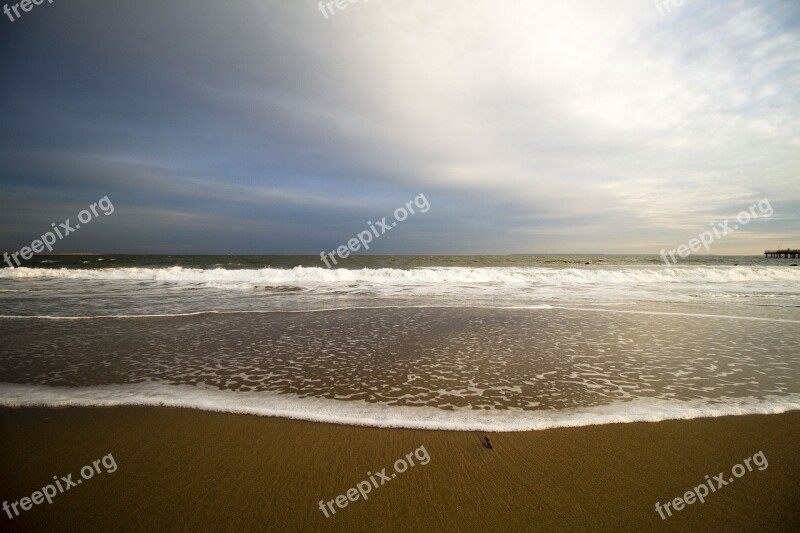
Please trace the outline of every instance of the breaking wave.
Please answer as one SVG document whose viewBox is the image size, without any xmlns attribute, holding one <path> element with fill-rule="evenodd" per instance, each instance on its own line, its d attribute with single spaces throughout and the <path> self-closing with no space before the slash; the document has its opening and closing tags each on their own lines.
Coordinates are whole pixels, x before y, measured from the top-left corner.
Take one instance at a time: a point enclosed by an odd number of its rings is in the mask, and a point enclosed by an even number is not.
<svg viewBox="0 0 800 533">
<path fill-rule="evenodd" d="M 434 430 L 508 432 L 607 424 L 702 418 L 732 415 L 773 414 L 800 409 L 800 395 L 768 396 L 761 398 L 733 398 L 685 401 L 640 399 L 593 407 L 538 411 L 516 409 L 476 410 L 467 409 L 445 410 L 428 407 L 406 407 L 356 401 L 342 401 L 314 398 L 303 398 L 290 394 L 285 394 L 224 391 L 205 387 L 177 386 L 156 382 L 128 385 L 111 385 L 79 388 L 53 387 L 37 385 L 0 384 L 0 407 L 100 407 L 123 406 L 166 406 L 220 412 L 269 416 L 310 421 L 387 428 L 402 428 Z"/>
<path fill-rule="evenodd" d="M 405 269 L 384 268 L 372 269 L 331 269 L 311 267 L 247 269 L 196 269 L 179 267 L 161 268 L 51 269 L 30 268 L 0 269 L 0 279 L 17 280 L 136 281 L 166 282 L 218 286 L 231 284 L 243 288 L 301 287 L 305 289 L 341 285 L 381 286 L 474 285 L 604 285 L 686 283 L 716 284 L 754 282 L 800 282 L 800 269 L 791 267 L 768 267 L 752 266 L 730 267 L 703 267 L 548 268 L 544 267 L 490 267 L 476 268 L 454 267 L 436 267 Z"/>
</svg>

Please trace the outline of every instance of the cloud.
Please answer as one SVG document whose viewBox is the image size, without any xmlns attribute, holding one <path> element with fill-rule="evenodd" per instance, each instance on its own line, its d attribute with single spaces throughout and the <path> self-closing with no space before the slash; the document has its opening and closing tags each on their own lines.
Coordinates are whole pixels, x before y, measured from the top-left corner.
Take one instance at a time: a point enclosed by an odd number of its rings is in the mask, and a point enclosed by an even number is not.
<svg viewBox="0 0 800 533">
<path fill-rule="evenodd" d="M 258 216 L 254 207 L 263 206 L 265 224 L 280 224 L 293 241 L 265 235 L 263 251 L 318 250 L 320 226 L 327 239 L 349 231 L 422 191 L 439 201 L 423 224 L 408 226 L 408 236 L 387 240 L 385 251 L 468 252 L 588 251 L 657 252 L 650 243 L 682 241 L 684 233 L 766 196 L 796 206 L 800 200 L 796 169 L 800 167 L 800 7 L 789 1 L 686 2 L 662 17 L 653 3 L 629 0 L 581 2 L 386 0 L 355 4 L 325 20 L 314 2 L 143 2 L 132 5 L 80 2 L 42 13 L 34 36 L 14 27 L 15 53 L 3 52 L 0 65 L 16 74 L 3 90 L 5 125 L 0 128 L 3 186 L 12 195 L 33 187 L 76 200 L 104 187 L 137 208 L 224 216 L 233 233 Z M 155 216 L 166 241 L 185 242 L 187 229 Z M 210 253 L 248 245 L 219 231 L 216 240 L 205 239 Z M 777 234 L 798 236 L 798 218 L 776 212 Z M 748 243 L 733 251 L 751 251 Z"/>
</svg>

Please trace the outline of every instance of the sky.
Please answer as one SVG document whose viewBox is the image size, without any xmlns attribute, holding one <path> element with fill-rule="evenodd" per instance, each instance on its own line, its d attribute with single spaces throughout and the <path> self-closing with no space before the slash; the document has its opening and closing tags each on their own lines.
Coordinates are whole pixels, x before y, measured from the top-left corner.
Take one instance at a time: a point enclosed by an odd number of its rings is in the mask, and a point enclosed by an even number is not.
<svg viewBox="0 0 800 533">
<path fill-rule="evenodd" d="M 0 12 L 0 250 L 14 252 L 106 195 L 116 208 L 57 243 L 56 252 L 191 254 L 315 254 L 335 248 L 422 193 L 431 209 L 413 215 L 374 242 L 368 254 L 657 253 L 674 248 L 766 198 L 774 214 L 755 219 L 712 244 L 711 254 L 758 254 L 769 248 L 800 247 L 800 3 L 796 1 L 620 0 L 517 1 L 513 0 L 367 0 L 327 8 L 312 0 L 215 0 L 125 1 L 52 0 L 13 20 Z"/>
</svg>

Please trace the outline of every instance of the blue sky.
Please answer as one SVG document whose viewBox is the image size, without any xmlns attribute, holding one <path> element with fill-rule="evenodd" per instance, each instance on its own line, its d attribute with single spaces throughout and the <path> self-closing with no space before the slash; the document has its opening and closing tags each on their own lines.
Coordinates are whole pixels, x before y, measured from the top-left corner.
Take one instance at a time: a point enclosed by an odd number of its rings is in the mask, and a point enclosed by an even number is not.
<svg viewBox="0 0 800 533">
<path fill-rule="evenodd" d="M 0 17 L 0 208 L 0 249 L 13 252 L 107 194 L 116 211 L 59 242 L 57 252 L 154 253 L 317 253 L 333 249 L 421 192 L 430 200 L 430 211 L 414 216 L 375 243 L 370 253 L 653 253 L 676 247 L 766 197 L 774 208 L 773 217 L 753 221 L 714 244 L 713 253 L 760 253 L 763 249 L 800 245 L 800 2 L 685 0 L 667 12 L 652 1 L 537 1 L 363 0 L 325 19 L 315 1 L 56 1 L 38 6 L 15 21 Z"/>
</svg>

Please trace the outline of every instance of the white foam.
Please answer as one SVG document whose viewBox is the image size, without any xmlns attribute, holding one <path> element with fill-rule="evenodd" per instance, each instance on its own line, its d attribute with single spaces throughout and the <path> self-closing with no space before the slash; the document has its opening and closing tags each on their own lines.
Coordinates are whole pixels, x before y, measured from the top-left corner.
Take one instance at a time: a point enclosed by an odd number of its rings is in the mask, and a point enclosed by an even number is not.
<svg viewBox="0 0 800 533">
<path fill-rule="evenodd" d="M 595 407 L 541 411 L 515 409 L 501 410 L 477 410 L 465 409 L 445 410 L 428 407 L 391 406 L 360 401 L 342 401 L 314 398 L 301 398 L 295 395 L 260 392 L 234 392 L 201 387 L 178 386 L 157 382 L 72 388 L 0 383 L 0 407 L 31 407 L 36 406 L 59 407 L 166 406 L 222 412 L 269 416 L 320 422 L 388 428 L 471 431 L 526 431 L 553 428 L 635 422 L 652 422 L 664 420 L 754 414 L 774 414 L 800 409 L 800 394 L 754 398 L 726 398 L 686 401 L 641 399 Z"/>
<path fill-rule="evenodd" d="M 333 269 L 299 266 L 289 269 L 195 269 L 179 267 L 158 268 L 56 269 L 28 268 L 0 269 L 0 279 L 22 280 L 27 279 L 64 279 L 98 281 L 120 280 L 214 284 L 249 284 L 253 286 L 295 286 L 312 288 L 324 285 L 361 284 L 378 286 L 383 285 L 496 284 L 523 285 L 533 283 L 541 285 L 586 284 L 617 285 L 633 283 L 657 284 L 668 283 L 730 283 L 734 282 L 787 281 L 800 282 L 800 269 L 788 267 L 760 266 L 720 267 L 648 267 L 560 268 L 536 267 L 436 267 L 405 269 L 382 268 L 374 269 Z"/>
<path fill-rule="evenodd" d="M 491 309 L 515 311 L 536 310 L 548 310 L 557 309 L 571 311 L 602 312 L 624 314 L 659 315 L 688 317 L 790 323 L 800 323 L 800 320 L 734 315 L 678 312 L 641 311 L 605 309 L 592 306 L 582 307 L 575 307 L 553 306 L 547 304 L 533 305 L 517 305 L 497 306 L 452 304 L 454 305 L 405 305 L 337 307 L 297 310 L 268 309 L 252 310 L 207 310 L 182 313 L 134 314 L 71 316 L 39 315 L 0 315 L 0 319 L 78 320 L 114 319 L 167 318 L 204 315 L 253 314 L 276 314 L 280 313 L 293 314 L 362 310 L 399 309 Z"/>
<path fill-rule="evenodd" d="M 221 315 L 234 314 L 265 314 L 284 313 L 288 314 L 299 313 L 317 313 L 358 310 L 403 309 L 409 308 L 418 309 L 438 308 L 447 309 L 474 308 L 485 309 L 502 309 L 519 310 L 542 309 L 552 309 L 555 308 L 547 304 L 539 305 L 515 306 L 498 306 L 440 305 L 398 305 L 331 307 L 311 309 L 294 310 L 276 309 L 241 310 L 208 310 L 180 313 L 140 314 L 99 315 L 79 316 L 33 315 L 0 315 L 0 319 L 31 319 L 54 320 L 75 320 L 108 319 L 155 318 L 165 318 L 191 316 L 211 314 Z"/>
</svg>

